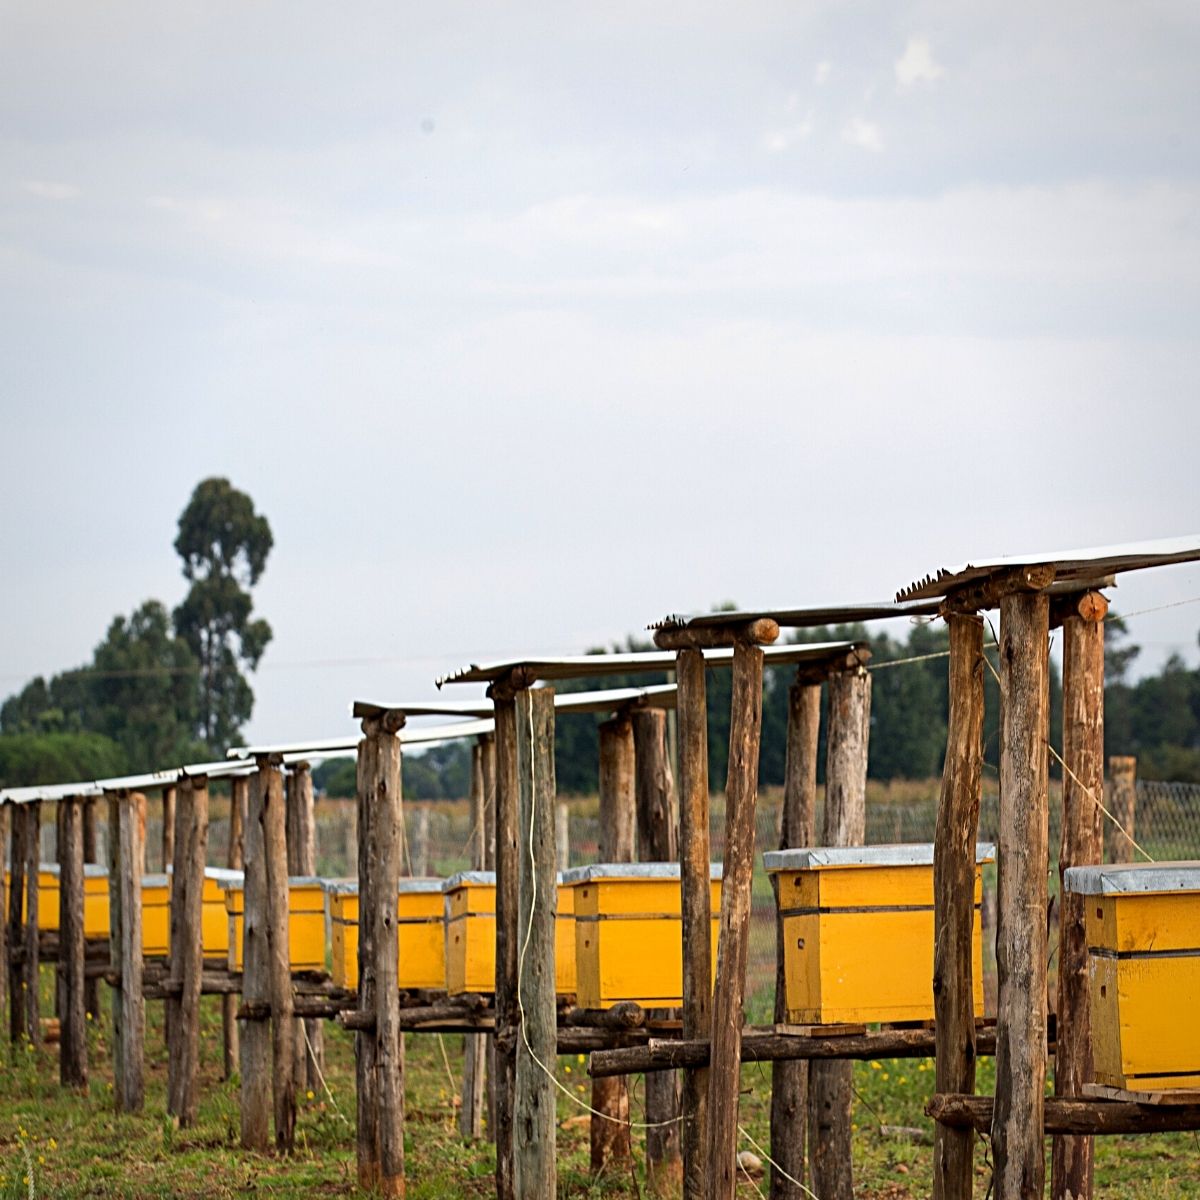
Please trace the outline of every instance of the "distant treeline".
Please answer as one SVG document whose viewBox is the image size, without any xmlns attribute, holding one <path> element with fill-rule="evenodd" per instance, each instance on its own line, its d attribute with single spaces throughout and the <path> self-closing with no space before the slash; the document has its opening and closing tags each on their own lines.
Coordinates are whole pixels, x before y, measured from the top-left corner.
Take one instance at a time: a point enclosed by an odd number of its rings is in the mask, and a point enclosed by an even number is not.
<svg viewBox="0 0 1200 1200">
<path fill-rule="evenodd" d="M 860 625 L 805 631 L 797 640 L 808 642 L 843 640 L 866 641 L 871 647 L 872 693 L 869 774 L 874 779 L 927 778 L 941 773 L 947 733 L 947 634 L 942 622 L 914 624 L 902 640 Z M 1106 624 L 1106 753 L 1137 755 L 1141 778 L 1200 782 L 1200 669 L 1190 668 L 1179 655 L 1172 656 L 1158 673 L 1130 682 L 1128 674 L 1140 648 L 1128 642 L 1126 625 L 1115 615 Z M 563 714 L 556 723 L 556 770 L 558 790 L 563 794 L 593 794 L 597 787 L 598 717 Z M 403 777 L 404 794 L 419 799 L 464 797 L 469 787 L 470 747 L 457 742 L 404 758 Z M 759 781 L 764 786 L 781 785 L 784 777 L 787 691 L 795 668 L 770 666 L 764 673 L 763 730 Z M 729 669 L 710 669 L 707 674 L 710 787 L 723 790 L 726 777 L 731 684 Z M 999 692 L 991 671 L 985 673 L 984 773 L 994 775 L 998 759 Z M 355 783 L 353 762 L 340 762 L 317 770 L 316 781 L 332 795 L 353 795 Z M 570 683 L 563 690 L 593 690 L 668 682 L 664 675 L 599 676 Z M 1051 660 L 1051 742 L 1061 750 L 1062 695 L 1060 674 Z M 649 649 L 649 644 L 631 639 L 610 652 Z M 825 726 L 822 722 L 819 772 L 823 774 Z M 998 668 L 995 648 L 986 651 Z"/>
</svg>

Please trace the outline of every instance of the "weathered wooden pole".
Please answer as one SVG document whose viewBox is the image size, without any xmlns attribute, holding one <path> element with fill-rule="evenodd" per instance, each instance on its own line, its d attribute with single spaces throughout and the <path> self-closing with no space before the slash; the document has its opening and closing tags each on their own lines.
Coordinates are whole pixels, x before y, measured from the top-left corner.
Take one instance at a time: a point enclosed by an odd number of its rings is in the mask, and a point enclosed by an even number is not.
<svg viewBox="0 0 1200 1200">
<path fill-rule="evenodd" d="M 779 848 L 798 848 L 812 845 L 815 839 L 818 745 L 822 681 L 799 671 L 789 689 L 784 792 L 782 803 Z M 770 1193 L 772 1200 L 802 1200 L 804 1189 L 790 1180 L 806 1180 L 806 1143 L 808 1103 L 808 1063 L 779 1061 L 772 1064 L 771 1103 L 771 1158 Z M 776 921 L 776 974 L 774 1016 L 777 1023 L 788 1022 L 782 921 Z M 771 881 L 777 885 L 777 875 Z"/>
<path fill-rule="evenodd" d="M 828 846 L 861 846 L 865 837 L 865 790 L 868 756 L 871 678 L 864 668 L 831 673 L 828 684 L 829 694 L 825 802 L 821 842 Z M 848 1062 L 814 1062 L 810 1067 L 810 1120 L 809 1141 L 813 1190 L 824 1200 L 853 1200 L 851 1117 L 853 1086 L 852 1064 Z"/>
<path fill-rule="evenodd" d="M 464 1060 L 458 1123 L 460 1135 L 469 1142 L 479 1139 L 483 1134 L 485 1102 L 486 1068 L 488 1038 L 486 1034 L 468 1034 L 464 1035 Z M 480 870 L 486 869 L 486 830 L 484 766 L 484 747 L 478 739 L 472 746 L 472 766 L 469 797 L 469 806 L 471 826 L 470 848 L 472 868 Z"/>
<path fill-rule="evenodd" d="M 1104 619 L 1108 605 L 1103 595 L 1094 591 L 1071 597 L 1063 619 L 1063 758 L 1065 762 L 1060 857 L 1060 924 L 1055 1062 L 1055 1096 L 1082 1096 L 1083 1085 L 1093 1081 L 1088 954 L 1085 899 L 1061 886 L 1064 873 L 1069 867 L 1098 864 L 1102 860 L 1103 836 L 1101 809 L 1104 775 Z M 1090 1137 L 1058 1136 L 1053 1143 L 1051 1196 L 1056 1200 L 1087 1200 L 1093 1193 L 1093 1141 Z"/>
<path fill-rule="evenodd" d="M 683 1001 L 682 1032 L 683 1038 L 709 1038 L 711 1027 L 712 976 L 711 969 L 711 934 L 710 853 L 706 685 L 703 655 L 699 649 L 684 649 L 677 653 L 677 708 L 680 805 L 679 810 L 679 850 L 681 869 L 681 933 L 683 948 Z M 708 1169 L 707 1131 L 708 1068 L 683 1073 L 681 1139 L 684 1200 L 698 1200 L 706 1194 Z"/>
<path fill-rule="evenodd" d="M 398 965 L 397 895 L 401 870 L 403 818 L 401 784 L 401 752 L 398 731 L 404 724 L 403 713 L 389 712 L 378 718 L 369 718 L 363 721 L 363 731 L 375 745 L 371 758 L 373 768 L 369 802 L 373 810 L 371 830 L 375 853 L 371 891 L 375 988 L 375 1054 L 377 1115 L 376 1129 L 378 1161 L 377 1188 L 385 1196 L 404 1196 L 405 1184 L 403 1135 L 405 1110 L 404 1045 L 400 1024 Z"/>
<path fill-rule="evenodd" d="M 114 1097 L 118 1111 L 139 1112 L 144 1105 L 144 1065 L 145 1011 L 143 986 L 142 920 L 141 887 L 144 856 L 144 795 L 120 790 L 108 793 L 109 817 L 108 823 L 111 968 L 118 981 L 113 998 Z"/>
<path fill-rule="evenodd" d="M 359 886 L 358 1015 L 365 1020 L 373 1023 L 377 996 L 375 943 L 376 939 L 375 920 L 377 906 L 374 902 L 376 843 L 374 808 L 375 781 L 378 774 L 378 743 L 363 723 L 364 736 L 358 744 L 356 769 L 357 861 Z M 378 1124 L 378 1097 L 375 1032 L 369 1025 L 355 1034 L 356 1082 L 357 1109 L 356 1152 L 359 1188 L 370 1191 L 377 1190 L 379 1181 Z"/>
<path fill-rule="evenodd" d="M 636 802 L 635 779 L 636 768 L 633 726 L 628 716 L 620 714 L 604 722 L 599 729 L 599 858 L 604 863 L 633 862 L 635 847 Z M 628 1086 L 623 1078 L 593 1079 L 591 1092 L 592 1116 L 590 1130 L 590 1164 L 593 1175 L 598 1175 L 612 1165 L 627 1164 L 632 1156 L 630 1116 Z"/>
<path fill-rule="evenodd" d="M 269 1020 L 260 1014 L 271 1002 L 268 937 L 267 888 L 263 813 L 265 797 L 273 771 L 265 759 L 258 759 L 256 770 L 249 783 L 243 845 L 243 967 L 242 1000 L 249 1013 L 239 1036 L 241 1141 L 242 1148 L 264 1152 L 269 1146 L 271 1103 L 271 1033 Z"/>
<path fill-rule="evenodd" d="M 307 761 L 293 764 L 286 778 L 287 837 L 288 870 L 290 875 L 311 877 L 316 875 L 317 866 L 315 807 L 311 768 Z M 324 1065 L 323 1021 L 318 1018 L 297 1018 L 295 1030 L 295 1086 L 315 1091 L 319 1088 Z"/>
<path fill-rule="evenodd" d="M 179 784 L 175 804 L 174 854 L 170 894 L 169 956 L 167 1009 L 169 1034 L 168 1057 L 167 1111 L 183 1129 L 194 1125 L 197 1118 L 201 987 L 203 965 L 202 906 L 208 830 L 208 782 L 204 776 L 183 778 Z"/>
<path fill-rule="evenodd" d="M 758 771 L 761 735 L 763 652 L 757 644 L 739 639 L 733 649 L 730 737 L 726 799 L 726 838 L 717 968 L 713 1003 L 709 1087 L 709 1200 L 734 1200 L 738 1181 L 737 1153 L 742 1036 L 754 865 Z"/>
<path fill-rule="evenodd" d="M 226 864 L 229 869 L 242 870 L 244 863 L 244 832 L 250 782 L 249 776 L 234 776 L 230 782 L 230 822 Z M 240 1057 L 239 1025 L 236 1018 L 238 998 L 236 994 L 230 993 L 222 996 L 223 1058 L 223 1079 L 230 1080 L 237 1069 Z"/>
<path fill-rule="evenodd" d="M 496 1200 L 515 1200 L 513 1127 L 516 1085 L 516 1050 L 520 1021 L 520 1010 L 517 998 L 517 974 L 519 927 L 518 866 L 517 860 L 519 796 L 515 691 L 512 680 L 497 680 L 489 690 L 494 702 L 496 763 L 495 865 L 496 872 L 495 1055 L 493 1125 L 496 1143 Z"/>
<path fill-rule="evenodd" d="M 1108 761 L 1111 786 L 1111 811 L 1121 827 L 1110 830 L 1108 859 L 1114 863 L 1131 863 L 1135 856 L 1134 850 L 1136 807 L 1136 775 L 1137 759 L 1133 756 L 1113 756 Z"/>
<path fill-rule="evenodd" d="M 261 814 L 263 837 L 263 857 L 266 879 L 266 933 L 268 989 L 271 1013 L 272 1085 L 275 1143 L 278 1150 L 289 1154 L 293 1148 L 296 1111 L 293 1044 L 295 1036 L 289 948 L 288 878 L 286 840 L 286 817 L 282 772 L 277 762 L 260 760 L 260 769 L 265 769 Z"/>
<path fill-rule="evenodd" d="M 996 1095 L 991 1137 L 996 1200 L 1041 1196 L 1044 1188 L 1043 1108 L 1046 1067 L 1046 1016 L 1048 825 L 1048 659 L 1049 603 L 1045 592 L 1015 592 L 1001 597 L 1000 653 L 1001 701 L 997 959 L 999 987 L 997 1022 Z"/>
<path fill-rule="evenodd" d="M 678 857 L 677 830 L 673 781 L 667 739 L 666 713 L 660 709 L 635 706 L 631 715 L 635 748 L 635 787 L 637 818 L 637 850 L 640 860 L 654 862 L 675 862 Z M 673 1195 L 681 1191 L 682 1175 L 679 1121 L 680 1111 L 680 1087 L 677 1072 L 657 1072 L 645 1076 L 646 1163 L 647 1183 L 652 1194 Z M 675 1009 L 651 1010 L 650 1016 L 670 1018 L 679 1016 Z"/>
<path fill-rule="evenodd" d="M 430 811 L 427 805 L 423 804 L 413 808 L 414 823 L 411 859 L 411 872 L 414 877 L 426 877 L 429 872 L 430 818 Z"/>
<path fill-rule="evenodd" d="M 163 787 L 161 795 L 161 813 L 162 817 L 161 836 L 161 857 L 162 871 L 166 872 L 169 866 L 173 865 L 175 857 L 176 804 L 177 790 L 175 784 Z"/>
<path fill-rule="evenodd" d="M 550 687 L 519 689 L 515 698 L 519 796 L 518 879 L 519 931 L 517 992 L 521 1025 L 516 1054 L 513 1166 L 515 1192 L 519 1200 L 552 1200 L 556 1192 L 556 1091 L 552 1072 L 557 1052 L 557 1023 L 555 977 L 555 931 L 557 907 L 555 825 L 554 690 Z"/>
<path fill-rule="evenodd" d="M 41 1040 L 40 1017 L 40 991 L 38 910 L 40 863 L 40 824 L 41 806 L 38 801 L 25 805 L 27 826 L 25 849 L 26 853 L 24 874 L 25 892 L 25 913 L 23 929 L 22 991 L 24 999 L 25 1033 L 32 1044 L 39 1044 Z"/>
<path fill-rule="evenodd" d="M 84 988 L 85 972 L 83 815 L 82 802 L 77 796 L 60 800 L 60 840 L 58 849 L 60 896 L 59 946 L 57 972 L 62 982 L 63 1002 L 60 1011 L 60 1080 L 63 1085 L 86 1089 L 88 1080 L 87 1037 Z"/>
<path fill-rule="evenodd" d="M 97 826 L 97 815 L 98 801 L 94 797 L 83 800 L 82 840 L 84 860 L 85 864 L 99 864 Z M 93 976 L 85 976 L 84 992 L 85 998 L 85 1013 L 94 1019 L 100 1016 L 99 987 L 100 979 Z"/>
<path fill-rule="evenodd" d="M 555 827 L 556 861 L 563 870 L 570 866 L 570 815 L 568 805 L 564 802 L 557 802 L 555 810 Z"/>
<path fill-rule="evenodd" d="M 947 747 L 935 833 L 934 860 L 934 960 L 933 987 L 936 1045 L 935 1078 L 937 1093 L 971 1094 L 975 1089 L 976 1043 L 972 961 L 976 856 L 981 788 L 984 699 L 983 621 L 977 615 L 947 609 L 945 616 L 949 633 L 949 706 Z M 974 1177 L 974 1135 L 972 1131 L 936 1123 L 934 1130 L 934 1200 L 970 1200 Z"/>
<path fill-rule="evenodd" d="M 494 735 L 483 735 L 478 740 L 481 756 L 484 815 L 482 869 L 495 871 L 496 821 L 496 745 Z M 495 1082 L 496 1076 L 495 1039 L 488 1035 L 486 1042 L 486 1136 L 488 1140 L 495 1140 Z"/>
<path fill-rule="evenodd" d="M 7 975 L 8 988 L 10 1040 L 15 1044 L 20 1042 L 24 1029 L 23 967 L 16 950 L 24 945 L 23 924 L 23 908 L 24 904 L 27 824 L 24 804 L 8 804 L 4 806 L 11 813 L 9 865 L 8 906 L 6 925 L 6 955 L 2 966 Z"/>
</svg>

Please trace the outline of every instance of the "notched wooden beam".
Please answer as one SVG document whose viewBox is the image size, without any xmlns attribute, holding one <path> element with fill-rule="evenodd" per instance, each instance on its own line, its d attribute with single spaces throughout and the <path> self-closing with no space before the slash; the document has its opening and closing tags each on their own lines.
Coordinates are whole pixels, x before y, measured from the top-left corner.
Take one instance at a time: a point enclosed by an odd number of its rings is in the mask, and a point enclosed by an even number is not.
<svg viewBox="0 0 1200 1200">
<path fill-rule="evenodd" d="M 738 644 L 761 645 L 773 644 L 778 638 L 780 631 L 779 623 L 770 618 L 761 618 L 738 624 L 693 627 L 685 626 L 658 629 L 654 634 L 655 645 L 660 649 L 670 651 L 732 647 Z"/>
</svg>

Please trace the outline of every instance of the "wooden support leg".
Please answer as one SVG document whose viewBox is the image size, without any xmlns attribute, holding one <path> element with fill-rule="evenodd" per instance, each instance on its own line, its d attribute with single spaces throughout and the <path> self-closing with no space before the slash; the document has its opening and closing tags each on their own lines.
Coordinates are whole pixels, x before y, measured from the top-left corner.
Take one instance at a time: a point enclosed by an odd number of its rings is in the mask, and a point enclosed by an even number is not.
<svg viewBox="0 0 1200 1200">
<path fill-rule="evenodd" d="M 267 932 L 267 879 L 265 857 L 263 808 L 271 769 L 265 761 L 260 761 L 249 785 L 244 837 L 243 985 L 242 1000 L 251 1009 L 269 1004 L 271 1000 Z M 270 1023 L 265 1019 L 254 1017 L 244 1022 L 240 1034 L 241 1144 L 243 1148 L 263 1152 L 269 1146 L 271 1101 L 271 1042 Z"/>
<path fill-rule="evenodd" d="M 551 687 L 519 690 L 515 699 L 519 790 L 518 887 L 520 942 L 518 949 L 518 998 L 523 1028 L 517 1042 L 514 1129 L 514 1181 L 517 1197 L 554 1198 L 556 1191 L 556 1093 L 551 1074 L 557 1053 L 557 1022 L 555 980 L 555 930 L 557 903 L 554 815 L 555 793 L 554 752 L 554 693 Z"/>
<path fill-rule="evenodd" d="M 167 1110 L 183 1129 L 195 1125 L 198 1109 L 198 1086 L 201 984 L 203 963 L 202 909 L 208 826 L 208 791 L 205 777 L 184 779 L 178 787 L 175 805 L 174 855 L 171 888 L 169 959 L 169 992 L 166 1004 L 169 1028 Z"/>
<path fill-rule="evenodd" d="M 95 798 L 84 800 L 82 810 L 83 815 L 82 828 L 83 853 L 85 864 L 99 864 L 97 826 L 97 812 L 98 802 Z M 99 988 L 100 979 L 93 977 L 85 977 L 84 993 L 85 997 L 85 1012 L 94 1019 L 98 1019 L 100 1015 Z"/>
<path fill-rule="evenodd" d="M 308 763 L 297 763 L 291 769 L 287 778 L 286 800 L 287 812 L 287 849 L 289 874 L 297 876 L 315 876 L 317 872 L 315 806 L 311 768 Z M 298 1018 L 295 1029 L 295 1079 L 297 1087 L 317 1092 L 324 1069 L 323 1021 L 317 1018 Z"/>
<path fill-rule="evenodd" d="M 38 911 L 40 852 L 40 804 L 35 802 L 26 806 L 27 812 L 25 875 L 25 915 L 23 929 L 24 956 L 22 977 L 25 1012 L 25 1035 L 35 1045 L 41 1042 L 40 1017 L 40 974 L 38 929 L 39 919 Z"/>
<path fill-rule="evenodd" d="M 828 739 L 826 761 L 826 793 L 822 838 L 824 845 L 862 845 L 865 835 L 865 799 L 871 688 L 871 679 L 865 670 L 835 672 L 829 679 Z M 810 1156 L 814 1191 L 824 1200 L 853 1200 L 851 1117 L 853 1066 L 848 1062 L 813 1062 L 810 1067 Z"/>
<path fill-rule="evenodd" d="M 234 870 L 244 870 L 244 832 L 250 780 L 246 777 L 236 777 L 231 780 L 230 823 L 227 856 L 227 867 Z M 228 1081 L 238 1069 L 240 1054 L 239 1026 L 236 1017 L 239 996 L 233 993 L 222 996 L 223 1078 Z"/>
<path fill-rule="evenodd" d="M 935 1076 L 937 1092 L 966 1094 L 974 1091 L 976 1054 L 972 959 L 976 854 L 981 787 L 984 700 L 983 622 L 975 614 L 947 614 L 950 639 L 948 741 L 935 835 L 934 864 L 934 997 L 936 1052 Z M 974 1175 L 974 1131 L 937 1124 L 934 1130 L 934 1200 L 971 1200 Z"/>
<path fill-rule="evenodd" d="M 23 979 L 23 966 L 16 952 L 24 946 L 23 913 L 25 888 L 26 846 L 28 823 L 26 805 L 6 805 L 11 812 L 7 933 L 7 953 L 5 961 L 8 977 L 10 1039 L 15 1044 L 21 1040 L 25 1029 Z"/>
<path fill-rule="evenodd" d="M 996 1102 L 991 1130 L 996 1200 L 1008 1200 L 1043 1195 L 1045 1169 L 1042 1133 L 1046 1068 L 1046 923 L 1048 855 L 1048 599 L 1044 593 L 1016 593 L 1001 599 L 1001 705 L 997 955 L 999 990 L 996 1067 Z"/>
<path fill-rule="evenodd" d="M 60 803 L 61 814 L 59 855 L 60 869 L 60 905 L 59 948 L 57 970 L 63 984 L 63 1002 L 60 1014 L 60 1079 L 62 1085 L 86 1089 L 88 1080 L 86 1021 L 84 989 L 85 969 L 83 824 L 82 801 L 77 798 L 68 798 Z"/>
<path fill-rule="evenodd" d="M 6 883 L 5 888 L 0 888 L 0 949 L 0 1014 L 7 1007 L 9 992 L 9 928 L 10 914 L 7 888 L 12 885 Z M 0 859 L 5 859 L 5 849 L 11 847 L 11 820 L 14 804 L 0 802 Z M 15 860 L 10 856 L 7 861 L 11 863 Z"/>
<path fill-rule="evenodd" d="M 284 1154 L 293 1150 L 296 1113 L 295 1099 L 293 1002 L 288 937 L 288 880 L 286 842 L 286 823 L 282 771 L 272 764 L 267 770 L 263 794 L 262 817 L 266 887 L 266 937 L 272 1041 L 272 1086 L 276 1148 Z"/>
<path fill-rule="evenodd" d="M 1063 724 L 1064 762 L 1062 833 L 1059 864 L 1060 880 L 1069 867 L 1100 863 L 1103 845 L 1102 815 L 1096 802 L 1103 794 L 1104 732 L 1104 617 L 1108 603 L 1097 593 L 1087 593 L 1063 623 Z M 1081 1096 L 1084 1084 L 1093 1081 L 1088 964 L 1084 898 L 1059 887 L 1061 896 L 1055 1065 L 1055 1095 L 1064 1097 Z M 1051 1196 L 1056 1200 L 1086 1200 L 1093 1192 L 1093 1141 L 1090 1137 L 1058 1136 L 1053 1143 Z"/>
<path fill-rule="evenodd" d="M 484 1119 L 487 1046 L 487 1035 L 465 1034 L 464 1039 L 463 1075 L 458 1120 L 459 1134 L 468 1142 L 477 1140 L 483 1135 Z M 485 842 L 486 825 L 483 758 L 485 748 L 478 740 L 472 747 L 472 766 L 469 801 L 470 805 L 471 833 L 470 845 L 472 868 L 485 870 L 486 855 Z"/>
<path fill-rule="evenodd" d="M 632 724 L 628 717 L 618 715 L 602 724 L 599 731 L 599 802 L 600 824 L 599 855 L 602 863 L 633 861 L 636 815 L 635 774 L 635 748 Z M 632 1155 L 628 1086 L 623 1078 L 592 1080 L 591 1102 L 593 1109 L 605 1116 L 592 1115 L 590 1130 L 590 1167 L 595 1176 L 612 1166 L 628 1163 Z M 563 840 L 558 838 L 560 855 Z"/>
<path fill-rule="evenodd" d="M 377 994 L 375 942 L 376 938 L 374 889 L 377 833 L 373 810 L 378 751 L 377 739 L 367 735 L 359 742 L 357 758 L 357 821 L 359 900 L 359 932 L 358 955 L 359 966 L 358 1011 L 364 1017 L 374 1017 Z M 357 1114 L 356 1149 L 359 1187 L 373 1192 L 378 1187 L 379 1167 L 377 1123 L 378 1113 L 378 1091 L 376 1065 L 376 1038 L 373 1028 L 355 1033 Z"/>
<path fill-rule="evenodd" d="M 817 767 L 821 684 L 799 678 L 789 687 L 785 779 L 780 836 L 780 849 L 811 846 L 815 839 Z M 799 1061 L 772 1063 L 771 1156 L 775 1164 L 770 1171 L 770 1200 L 803 1200 L 803 1188 L 790 1180 L 805 1181 L 806 1161 L 808 1094 L 808 1063 Z M 776 975 L 774 1016 L 777 1023 L 788 1022 L 785 979 L 782 919 L 776 923 Z"/>
<path fill-rule="evenodd" d="M 632 722 L 635 747 L 637 830 L 637 856 L 644 862 L 673 862 L 678 860 L 677 823 L 665 711 L 643 707 L 632 712 Z M 682 1163 L 680 1143 L 680 1080 L 677 1072 L 657 1072 L 645 1076 L 646 1170 L 649 1190 L 656 1195 L 678 1195 L 682 1185 Z M 678 1010 L 651 1010 L 650 1016 L 678 1017 Z"/>
<path fill-rule="evenodd" d="M 397 724 L 388 724 L 388 718 L 364 722 L 364 731 L 377 744 L 372 756 L 375 771 L 372 791 L 373 827 L 376 855 L 370 901 L 374 905 L 375 1021 L 377 1090 L 378 1186 L 384 1196 L 404 1196 L 405 1184 L 403 1135 L 405 1114 L 404 1045 L 399 1023 L 397 897 L 400 874 L 403 819 L 401 792 L 401 752 Z"/>
<path fill-rule="evenodd" d="M 1109 760 L 1109 772 L 1112 790 L 1111 811 L 1122 829 L 1112 828 L 1110 832 L 1109 861 L 1116 863 L 1132 863 L 1135 856 L 1133 841 L 1136 837 L 1135 827 L 1136 811 L 1136 775 L 1137 759 L 1133 756 L 1111 756 Z"/>
<path fill-rule="evenodd" d="M 519 1035 L 520 1012 L 516 993 L 519 926 L 518 867 L 517 863 L 519 791 L 517 761 L 516 705 L 513 697 L 496 686 L 494 691 L 496 762 L 496 832 L 495 836 L 496 892 L 496 1008 L 494 1110 L 494 1127 L 496 1143 L 496 1200 L 515 1200 L 513 1135 L 516 1087 L 516 1046 Z"/>
<path fill-rule="evenodd" d="M 114 1094 L 118 1111 L 140 1112 L 144 1104 L 144 1061 L 145 1017 L 143 978 L 141 887 L 144 845 L 144 796 L 139 793 L 120 793 L 109 796 L 109 865 L 112 965 L 119 980 L 113 999 Z"/>
<path fill-rule="evenodd" d="M 712 993 L 711 946 L 710 854 L 706 690 L 702 651 L 687 648 L 677 653 L 677 708 L 680 787 L 679 842 L 680 846 L 683 961 L 683 1007 L 682 1032 L 685 1039 L 709 1037 Z M 707 1193 L 707 1129 L 708 1069 L 704 1068 L 684 1072 L 682 1140 L 685 1200 L 698 1200 Z"/>
</svg>

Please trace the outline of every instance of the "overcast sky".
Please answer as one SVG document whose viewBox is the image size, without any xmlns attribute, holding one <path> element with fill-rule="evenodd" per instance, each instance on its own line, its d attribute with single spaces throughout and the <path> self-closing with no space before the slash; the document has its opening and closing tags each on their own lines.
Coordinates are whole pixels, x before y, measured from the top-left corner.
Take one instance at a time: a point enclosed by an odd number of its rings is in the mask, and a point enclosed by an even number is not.
<svg viewBox="0 0 1200 1200">
<path fill-rule="evenodd" d="M 248 735 L 258 740 L 343 733 L 354 696 L 428 697 L 434 676 L 479 656 L 578 650 L 635 632 L 655 617 L 721 602 L 786 605 L 883 597 L 929 569 L 975 557 L 1167 536 L 1197 531 L 1200 434 L 1200 11 L 1194 3 L 876 4 L 330 5 L 258 2 L 0 4 L 0 546 L 0 693 L 86 660 L 112 617 L 153 596 L 175 605 L 185 589 L 171 545 L 178 515 L 201 477 L 227 474 L 270 519 L 277 543 L 255 600 L 274 628 Z M 1196 662 L 1200 605 L 1181 605 L 1133 624 L 1150 667 L 1175 648 Z M 1200 597 L 1200 566 L 1126 577 L 1115 606 L 1128 611 Z"/>
</svg>

